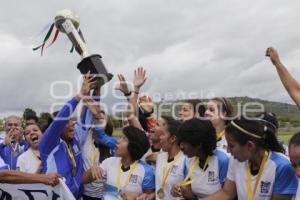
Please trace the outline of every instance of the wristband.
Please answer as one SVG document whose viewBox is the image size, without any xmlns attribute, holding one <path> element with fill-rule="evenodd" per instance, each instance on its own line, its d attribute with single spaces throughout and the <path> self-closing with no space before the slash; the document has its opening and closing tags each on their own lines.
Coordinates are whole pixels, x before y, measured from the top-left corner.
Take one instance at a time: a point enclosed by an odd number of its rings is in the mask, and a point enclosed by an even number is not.
<svg viewBox="0 0 300 200">
<path fill-rule="evenodd" d="M 129 96 L 133 93 L 130 91 L 128 93 L 124 93 L 124 96 L 128 97 Z"/>
</svg>

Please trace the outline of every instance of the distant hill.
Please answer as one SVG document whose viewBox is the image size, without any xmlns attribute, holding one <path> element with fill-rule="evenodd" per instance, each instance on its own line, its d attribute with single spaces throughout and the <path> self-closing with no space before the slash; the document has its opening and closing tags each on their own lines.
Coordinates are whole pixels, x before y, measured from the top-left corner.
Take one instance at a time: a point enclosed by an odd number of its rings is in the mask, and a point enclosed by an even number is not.
<svg viewBox="0 0 300 200">
<path fill-rule="evenodd" d="M 272 112 L 276 114 L 281 128 L 288 127 L 299 127 L 299 131 L 300 129 L 300 111 L 296 105 L 285 103 L 270 101 L 260 99 L 256 98 L 246 97 L 230 97 L 228 98 L 232 104 L 234 108 L 235 114 L 239 111 L 241 112 L 243 108 L 245 108 L 246 103 L 248 105 L 246 109 L 251 109 L 260 108 L 256 105 L 258 104 L 262 105 L 262 106 L 266 112 Z M 180 107 L 181 106 L 172 106 L 178 102 L 183 101 L 181 100 L 179 101 L 170 101 L 172 102 L 165 101 L 163 103 L 167 105 L 163 106 L 164 111 L 165 110 L 171 110 L 169 111 L 162 112 L 162 114 L 171 115 L 171 112 L 176 113 L 177 113 Z M 163 102 L 160 102 L 156 103 L 157 107 Z M 204 103 L 208 101 L 208 99 L 203 99 Z"/>
</svg>

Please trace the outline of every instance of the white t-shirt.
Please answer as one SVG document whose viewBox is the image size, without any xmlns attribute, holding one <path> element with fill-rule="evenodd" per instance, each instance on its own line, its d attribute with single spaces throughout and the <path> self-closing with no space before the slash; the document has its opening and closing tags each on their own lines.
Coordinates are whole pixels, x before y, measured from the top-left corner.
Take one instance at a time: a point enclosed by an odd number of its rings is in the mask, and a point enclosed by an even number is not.
<svg viewBox="0 0 300 200">
<path fill-rule="evenodd" d="M 217 141 L 216 148 L 218 150 L 220 150 L 224 152 L 228 155 L 229 155 L 231 154 L 227 153 L 227 147 L 228 145 L 227 141 L 225 137 L 225 135 L 223 135 L 220 140 Z"/>
<path fill-rule="evenodd" d="M 41 163 L 41 162 L 32 151 L 32 150 L 30 147 L 29 149 L 20 155 L 17 160 L 17 166 L 16 164 L 17 170 L 18 170 L 22 172 L 33 173 L 37 173 L 38 170 Z"/>
<path fill-rule="evenodd" d="M 265 165 L 264 170 L 259 182 L 256 193 L 254 197 L 255 200 L 268 200 L 272 198 L 272 195 L 276 194 L 295 195 L 297 190 L 298 180 L 290 163 L 290 162 L 283 154 L 275 152 L 270 152 L 267 161 Z M 232 157 L 231 156 L 229 163 L 229 167 L 227 177 L 231 181 L 235 182 L 238 199 L 247 199 L 246 184 L 247 186 L 247 167 L 246 162 L 240 162 Z M 251 189 L 253 190 L 257 175 L 251 177 Z"/>
<path fill-rule="evenodd" d="M 180 157 L 176 161 L 174 164 L 173 170 L 170 172 L 167 178 L 165 187 L 162 189 L 164 189 L 164 193 L 165 195 L 164 200 L 178 200 L 182 198 L 180 198 L 171 196 L 171 192 L 172 186 L 177 183 L 182 182 L 187 174 L 187 169 L 186 165 L 187 161 L 187 157 L 181 152 L 180 153 Z M 171 165 L 174 162 L 167 162 L 168 158 L 168 154 L 167 152 L 163 152 L 158 155 L 156 165 L 155 178 L 155 182 L 156 194 L 159 189 L 160 189 L 162 180 L 163 178 L 163 168 L 165 167 L 166 172 L 170 169 Z M 155 196 L 157 200 L 162 200 L 160 199 L 159 199 L 158 195 Z"/>
<path fill-rule="evenodd" d="M 220 190 L 226 178 L 228 167 L 229 158 L 224 152 L 219 150 L 215 150 L 213 154 L 209 159 L 207 168 L 203 171 L 198 164 L 196 167 L 191 177 L 192 183 L 191 185 L 192 191 L 196 196 L 202 198 L 212 194 Z M 194 158 L 190 158 L 192 159 L 189 159 L 187 169 L 189 169 L 193 162 Z"/>
<path fill-rule="evenodd" d="M 85 171 L 91 168 L 92 164 L 93 163 L 98 166 L 99 164 L 99 150 L 95 147 L 93 138 L 92 137 L 92 133 L 89 133 L 82 147 L 83 166 Z M 99 198 L 101 195 L 103 187 L 103 183 L 95 181 L 87 184 L 84 184 L 84 195 L 92 197 Z M 93 155 L 93 159 L 92 157 Z"/>
<path fill-rule="evenodd" d="M 126 192 L 141 193 L 146 190 L 155 190 L 155 179 L 153 171 L 151 167 L 143 161 L 139 161 L 129 180 L 128 184 L 125 188 L 123 187 L 130 171 L 130 170 L 125 171 L 125 172 L 121 170 L 121 176 L 120 180 L 121 184 L 121 192 Z M 115 199 L 118 197 L 117 186 L 118 170 L 119 164 L 121 157 L 111 157 L 104 160 L 100 166 L 106 174 L 107 178 L 105 182 L 105 188 L 104 199 Z"/>
<path fill-rule="evenodd" d="M 158 155 L 159 153 L 163 152 L 161 148 L 161 150 L 157 152 L 153 152 L 151 148 L 150 147 L 146 153 L 145 153 L 141 159 L 141 161 L 143 161 L 150 165 L 155 173 L 155 170 L 156 164 L 151 164 L 153 163 L 150 164 L 146 162 L 146 158 L 153 153 Z"/>
<path fill-rule="evenodd" d="M 298 178 L 298 186 L 296 195 L 293 197 L 293 200 L 299 200 L 300 198 L 300 178 Z"/>
</svg>

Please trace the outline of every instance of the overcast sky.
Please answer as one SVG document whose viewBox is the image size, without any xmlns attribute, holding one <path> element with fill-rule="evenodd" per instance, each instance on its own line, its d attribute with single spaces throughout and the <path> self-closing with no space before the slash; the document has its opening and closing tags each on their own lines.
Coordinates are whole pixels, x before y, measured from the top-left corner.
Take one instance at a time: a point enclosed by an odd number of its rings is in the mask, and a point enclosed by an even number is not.
<svg viewBox="0 0 300 200">
<path fill-rule="evenodd" d="M 83 0 L 79 1 L 69 0 L 27 0 L 21 1 L 11 0 L 1 2 L 0 15 L 0 64 L 1 68 L 0 77 L 0 88 L 1 100 L 0 109 L 1 117 L 11 112 L 19 112 L 29 107 L 39 111 L 48 111 L 53 103 L 61 103 L 67 99 L 55 99 L 51 94 L 51 83 L 58 81 L 66 81 L 71 83 L 73 90 L 62 84 L 54 86 L 55 95 L 67 97 L 76 93 L 79 71 L 75 68 L 80 59 L 77 53 L 69 54 L 71 44 L 65 35 L 61 34 L 56 43 L 45 51 L 42 58 L 39 52 L 34 52 L 30 49 L 44 38 L 45 33 L 37 36 L 44 26 L 52 21 L 58 10 L 66 8 L 76 11 L 80 17 L 80 25 L 88 47 L 91 53 L 100 53 L 103 57 L 103 61 L 112 74 L 122 73 L 131 81 L 133 70 L 138 66 L 144 66 L 148 74 L 148 79 L 142 91 L 154 95 L 155 100 L 195 97 L 206 98 L 217 96 L 247 96 L 284 102 L 291 102 L 276 73 L 275 69 L 264 55 L 267 47 L 271 45 L 277 48 L 284 62 L 292 74 L 300 81 L 300 32 L 299 19 L 300 1 L 266 0 L 205 0 Z M 104 101 L 110 105 L 114 102 L 125 102 L 112 96 L 112 88 L 116 83 L 116 75 L 109 85 Z"/>
</svg>

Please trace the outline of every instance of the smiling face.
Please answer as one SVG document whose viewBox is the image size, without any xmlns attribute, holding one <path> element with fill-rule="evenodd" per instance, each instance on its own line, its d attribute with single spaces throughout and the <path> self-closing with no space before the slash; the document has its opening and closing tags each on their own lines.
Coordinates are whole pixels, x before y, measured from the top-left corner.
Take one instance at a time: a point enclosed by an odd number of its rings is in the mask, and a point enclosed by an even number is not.
<svg viewBox="0 0 300 200">
<path fill-rule="evenodd" d="M 116 146 L 116 155 L 120 157 L 124 157 L 123 158 L 128 156 L 129 155 L 128 146 L 129 142 L 127 137 L 123 134 L 119 139 Z"/>
<path fill-rule="evenodd" d="M 38 148 L 38 145 L 40 140 L 42 136 L 42 133 L 40 129 L 37 125 L 33 124 L 31 125 L 30 125 L 25 128 L 25 132 L 24 133 L 26 141 L 30 144 L 31 148 L 36 149 Z"/>
<path fill-rule="evenodd" d="M 61 135 L 61 138 L 66 141 L 69 142 L 74 138 L 74 123 L 75 125 L 74 121 L 70 120 L 69 120 L 64 129 Z"/>
<path fill-rule="evenodd" d="M 163 151 L 168 152 L 169 152 L 176 141 L 176 136 L 172 135 L 167 129 L 167 123 L 165 119 L 161 118 L 160 118 L 157 123 L 158 128 L 160 131 L 160 137 L 159 135 L 160 143 L 161 147 Z"/>
<path fill-rule="evenodd" d="M 216 101 L 212 100 L 210 100 L 207 104 L 207 108 L 205 112 L 205 117 L 209 119 L 212 123 L 214 126 L 219 124 L 221 123 L 225 123 L 226 113 L 227 112 L 221 112 L 220 109 L 221 104 Z"/>
<path fill-rule="evenodd" d="M 149 134 L 149 138 L 152 144 L 155 144 L 160 143 L 160 137 L 163 133 L 165 131 L 166 123 L 164 119 L 160 118 L 161 119 L 157 120 L 154 126 L 154 127 L 151 128 Z"/>
<path fill-rule="evenodd" d="M 192 108 L 192 105 L 188 103 L 183 103 L 178 113 L 180 119 L 184 121 L 188 120 L 194 117 L 194 112 Z"/>
</svg>

